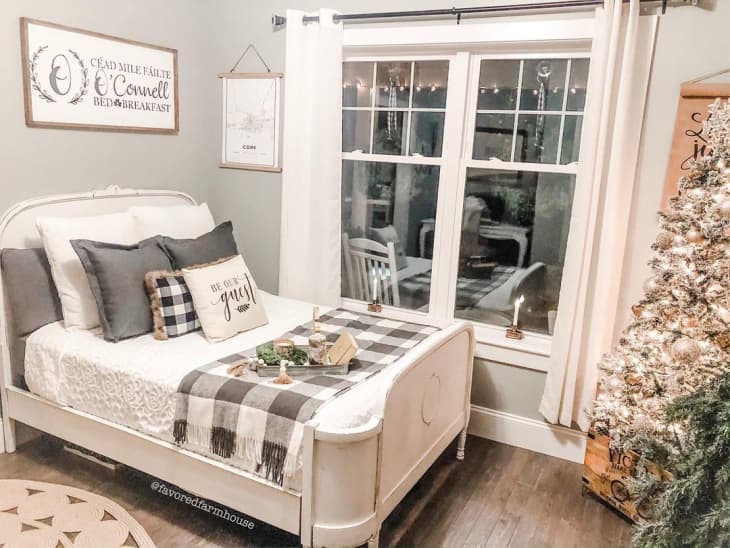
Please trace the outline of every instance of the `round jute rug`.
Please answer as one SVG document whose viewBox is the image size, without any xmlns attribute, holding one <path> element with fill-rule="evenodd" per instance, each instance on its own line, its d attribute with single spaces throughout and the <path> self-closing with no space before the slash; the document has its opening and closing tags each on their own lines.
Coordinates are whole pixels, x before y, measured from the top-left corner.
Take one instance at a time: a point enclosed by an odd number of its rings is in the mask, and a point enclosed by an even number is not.
<svg viewBox="0 0 730 548">
<path fill-rule="evenodd" d="M 31 547 L 35 548 L 80 547 L 98 548 L 118 547 L 154 548 L 154 543 L 139 523 L 119 505 L 109 499 L 73 487 L 25 480 L 0 480 L 0 546 L 7 548 Z"/>
</svg>

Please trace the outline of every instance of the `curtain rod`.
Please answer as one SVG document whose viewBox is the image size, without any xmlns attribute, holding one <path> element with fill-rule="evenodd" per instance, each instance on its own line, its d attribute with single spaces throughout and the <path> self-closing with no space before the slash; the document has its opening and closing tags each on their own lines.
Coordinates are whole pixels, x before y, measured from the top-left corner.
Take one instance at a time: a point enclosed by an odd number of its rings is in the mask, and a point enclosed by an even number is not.
<svg viewBox="0 0 730 548">
<path fill-rule="evenodd" d="M 333 17 L 334 21 L 348 21 L 382 19 L 423 17 L 434 17 L 455 16 L 459 24 L 462 15 L 467 15 L 519 11 L 527 11 L 572 8 L 587 8 L 603 5 L 603 0 L 562 0 L 551 2 L 536 2 L 525 4 L 456 8 L 458 7 L 438 9 L 404 11 L 337 14 Z M 660 3 L 664 14 L 668 5 L 697 5 L 699 0 L 638 0 L 642 3 Z M 272 26 L 277 27 L 285 26 L 287 18 L 274 14 L 272 18 Z M 303 16 L 304 23 L 319 21 L 319 16 Z M 626 3 L 630 0 L 621 0 Z"/>
</svg>

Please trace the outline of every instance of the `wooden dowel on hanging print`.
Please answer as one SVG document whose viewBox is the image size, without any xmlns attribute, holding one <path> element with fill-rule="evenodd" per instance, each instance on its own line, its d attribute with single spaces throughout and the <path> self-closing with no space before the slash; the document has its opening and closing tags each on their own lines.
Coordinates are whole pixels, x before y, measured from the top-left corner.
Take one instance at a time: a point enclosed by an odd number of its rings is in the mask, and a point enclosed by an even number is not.
<svg viewBox="0 0 730 548">
<path fill-rule="evenodd" d="M 688 175 L 693 161 L 700 159 L 710 152 L 708 147 L 702 124 L 707 119 L 709 106 L 718 98 L 726 101 L 730 96 L 730 83 L 709 83 L 700 81 L 722 74 L 727 71 L 721 71 L 681 84 L 680 94 L 669 162 L 667 170 L 661 208 L 667 211 L 669 204 L 669 199 L 677 193 L 679 179 L 683 176 Z"/>
</svg>

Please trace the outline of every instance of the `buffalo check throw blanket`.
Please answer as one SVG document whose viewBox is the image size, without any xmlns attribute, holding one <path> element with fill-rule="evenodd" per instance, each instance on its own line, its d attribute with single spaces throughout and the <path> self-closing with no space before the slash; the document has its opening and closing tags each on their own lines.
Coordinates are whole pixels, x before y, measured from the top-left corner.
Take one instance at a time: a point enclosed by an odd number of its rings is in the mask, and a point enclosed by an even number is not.
<svg viewBox="0 0 730 548">
<path fill-rule="evenodd" d="M 300 463 L 303 426 L 324 403 L 395 362 L 409 350 L 439 329 L 434 327 L 390 320 L 370 315 L 336 309 L 320 317 L 321 331 L 333 343 L 343 331 L 351 332 L 361 349 L 352 361 L 347 375 L 317 375 L 296 377 L 291 385 L 276 384 L 248 370 L 241 378 L 227 374 L 228 367 L 242 362 L 255 355 L 255 349 L 234 354 L 193 370 L 183 378 L 177 390 L 174 438 L 177 443 L 186 443 L 224 458 L 237 457 L 247 468 L 280 485 L 291 479 Z M 308 322 L 283 335 L 286 339 L 298 336 L 309 337 L 313 332 L 313 322 Z"/>
</svg>

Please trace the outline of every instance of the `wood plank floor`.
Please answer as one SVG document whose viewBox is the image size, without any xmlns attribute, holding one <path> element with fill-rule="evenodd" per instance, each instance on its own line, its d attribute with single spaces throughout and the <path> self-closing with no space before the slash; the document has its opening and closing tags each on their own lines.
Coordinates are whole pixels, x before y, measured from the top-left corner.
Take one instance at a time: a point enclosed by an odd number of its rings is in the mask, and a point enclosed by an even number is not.
<svg viewBox="0 0 730 548">
<path fill-rule="evenodd" d="M 581 465 L 469 436 L 465 462 L 455 461 L 453 446 L 446 451 L 385 522 L 381 537 L 381 546 L 455 547 L 466 546 L 511 547 L 569 547 L 628 546 L 630 541 L 631 528 L 626 521 L 591 497 L 581 495 Z M 204 546 L 293 546 L 298 544 L 298 538 L 259 522 L 251 530 L 232 524 L 205 512 L 164 497 L 149 487 L 153 479 L 126 468 L 113 475 L 98 466 L 60 450 L 58 441 L 46 436 L 20 447 L 16 453 L 0 455 L 0 478 L 18 478 L 69 485 L 105 496 L 122 505 L 141 523 L 159 547 Z"/>
</svg>

